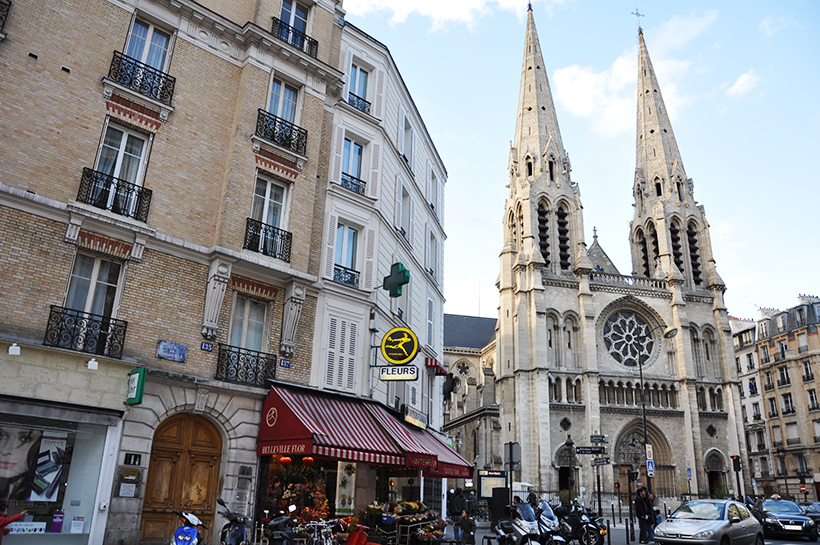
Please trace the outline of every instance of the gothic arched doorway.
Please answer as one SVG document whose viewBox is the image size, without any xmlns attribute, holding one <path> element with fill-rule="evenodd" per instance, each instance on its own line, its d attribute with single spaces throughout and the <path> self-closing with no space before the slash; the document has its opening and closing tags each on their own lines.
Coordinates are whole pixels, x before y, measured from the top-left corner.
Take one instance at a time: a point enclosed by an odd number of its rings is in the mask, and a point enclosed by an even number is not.
<svg viewBox="0 0 820 545">
<path fill-rule="evenodd" d="M 630 471 L 639 471 L 638 482 L 647 486 L 646 461 L 646 452 L 644 444 L 643 424 L 641 419 L 637 419 L 627 425 L 617 439 L 614 451 L 615 462 L 619 467 L 619 479 L 622 484 L 622 493 L 626 492 L 628 487 L 628 477 Z M 662 432 L 651 422 L 647 422 L 647 442 L 653 446 L 653 459 L 655 467 L 655 474 L 652 480 L 652 491 L 656 497 L 677 497 L 678 493 L 671 451 L 669 444 Z M 632 491 L 635 492 L 635 483 L 632 483 Z"/>
<path fill-rule="evenodd" d="M 707 474 L 709 486 L 709 496 L 713 498 L 720 498 L 728 496 L 728 490 L 726 487 L 725 477 L 726 473 L 726 463 L 723 456 L 719 453 L 714 451 L 707 455 L 705 463 L 705 470 Z"/>
<path fill-rule="evenodd" d="M 173 510 L 191 512 L 197 515 L 210 530 L 205 530 L 204 544 L 211 542 L 209 533 L 213 531 L 222 447 L 222 440 L 215 426 L 204 417 L 182 413 L 170 417 L 157 428 L 154 434 L 145 491 L 141 525 L 141 543 L 169 543 L 173 538 L 173 533 L 178 524 L 177 517 L 170 512 Z"/>
<path fill-rule="evenodd" d="M 558 469 L 558 487 L 559 491 L 563 490 L 574 491 L 576 480 L 575 477 L 575 456 L 570 446 L 562 446 L 556 454 L 556 465 Z"/>
</svg>

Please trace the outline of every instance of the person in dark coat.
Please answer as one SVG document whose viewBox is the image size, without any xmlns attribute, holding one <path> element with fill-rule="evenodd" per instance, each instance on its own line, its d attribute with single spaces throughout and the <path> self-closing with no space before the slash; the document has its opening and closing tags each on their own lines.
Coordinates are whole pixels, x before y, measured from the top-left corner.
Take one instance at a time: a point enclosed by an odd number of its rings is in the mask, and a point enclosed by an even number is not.
<svg viewBox="0 0 820 545">
<path fill-rule="evenodd" d="M 647 495 L 647 488 L 643 487 L 638 490 L 638 495 L 635 500 L 635 512 L 639 522 L 640 532 L 639 542 L 645 544 L 649 542 L 651 520 L 654 515 L 651 501 Z"/>
<path fill-rule="evenodd" d="M 467 503 L 461 488 L 457 488 L 448 507 L 448 510 L 454 525 L 454 536 L 457 541 L 461 541 L 462 535 L 462 530 L 461 526 L 457 524 L 461 519 L 463 515 L 463 512 L 467 510 Z"/>
<path fill-rule="evenodd" d="M 468 514 L 472 517 L 476 516 L 478 512 L 478 507 L 477 503 L 478 503 L 476 495 L 474 491 L 470 491 L 469 495 L 467 497 Z"/>
<path fill-rule="evenodd" d="M 461 541 L 462 545 L 476 545 L 475 534 L 477 525 L 469 515 L 466 509 L 462 511 L 462 515 L 459 521 L 454 523 L 454 526 L 459 527 L 462 531 Z"/>
</svg>

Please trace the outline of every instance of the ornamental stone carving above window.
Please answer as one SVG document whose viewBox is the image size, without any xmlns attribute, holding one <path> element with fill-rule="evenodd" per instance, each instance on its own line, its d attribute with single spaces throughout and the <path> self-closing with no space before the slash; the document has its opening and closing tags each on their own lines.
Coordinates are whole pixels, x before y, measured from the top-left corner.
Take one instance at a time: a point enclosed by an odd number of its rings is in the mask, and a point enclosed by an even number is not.
<svg viewBox="0 0 820 545">
<path fill-rule="evenodd" d="M 606 349 L 615 360 L 623 365 L 633 367 L 647 363 L 654 347 L 654 342 L 649 333 L 652 329 L 643 319 L 633 312 L 625 310 L 621 310 L 612 314 L 607 320 L 604 327 L 603 336 Z"/>
</svg>

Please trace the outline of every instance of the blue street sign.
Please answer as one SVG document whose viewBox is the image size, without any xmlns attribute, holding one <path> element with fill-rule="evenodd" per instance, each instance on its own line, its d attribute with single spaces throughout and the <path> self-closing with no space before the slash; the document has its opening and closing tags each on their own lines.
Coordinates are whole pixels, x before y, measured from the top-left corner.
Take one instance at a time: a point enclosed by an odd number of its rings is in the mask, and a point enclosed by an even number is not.
<svg viewBox="0 0 820 545">
<path fill-rule="evenodd" d="M 692 473 L 691 468 L 687 468 L 687 479 L 691 481 L 692 477 Z"/>
<path fill-rule="evenodd" d="M 647 474 L 650 478 L 654 476 L 655 467 L 654 469 L 654 461 L 652 460 L 647 460 Z"/>
</svg>

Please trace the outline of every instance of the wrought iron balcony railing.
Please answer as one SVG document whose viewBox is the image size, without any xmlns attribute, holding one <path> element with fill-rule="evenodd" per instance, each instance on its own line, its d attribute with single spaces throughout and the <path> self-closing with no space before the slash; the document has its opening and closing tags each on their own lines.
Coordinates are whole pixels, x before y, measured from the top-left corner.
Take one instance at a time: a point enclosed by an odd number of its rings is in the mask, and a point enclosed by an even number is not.
<svg viewBox="0 0 820 545">
<path fill-rule="evenodd" d="M 172 101 L 175 87 L 175 78 L 122 53 L 115 50 L 109 70 L 108 77 L 122 85 L 140 94 L 170 106 Z"/>
<path fill-rule="evenodd" d="M 758 443 L 757 446 L 757 450 L 760 451 L 764 451 L 766 450 L 766 446 L 765 443 Z"/>
<path fill-rule="evenodd" d="M 263 110 L 259 108 L 256 130 L 256 136 L 264 139 L 302 155 L 306 154 L 307 130 Z"/>
<path fill-rule="evenodd" d="M 772 383 L 766 383 L 764 386 L 765 391 L 772 391 L 774 388 L 774 384 Z"/>
<path fill-rule="evenodd" d="M 351 191 L 360 195 L 365 195 L 366 186 L 366 182 L 349 174 L 343 172 L 341 175 L 341 186 Z"/>
<path fill-rule="evenodd" d="M 121 358 L 127 327 L 127 322 L 100 315 L 85 312 L 52 305 L 45 333 L 44 345 L 54 347 L 61 348 L 113 358 Z"/>
<path fill-rule="evenodd" d="M 820 405 L 816 404 L 810 404 L 808 405 L 808 409 L 811 413 L 811 411 L 816 411 L 820 410 Z"/>
<path fill-rule="evenodd" d="M 334 264 L 333 281 L 345 285 L 358 289 L 360 273 L 356 271 L 337 264 Z"/>
<path fill-rule="evenodd" d="M 279 38 L 314 58 L 317 58 L 318 50 L 318 41 L 314 39 L 277 18 L 272 16 L 273 21 L 271 33 Z"/>
<path fill-rule="evenodd" d="M 782 387 L 790 385 L 790 379 L 786 378 L 788 379 L 778 379 L 777 381 L 777 385 L 778 387 Z"/>
<path fill-rule="evenodd" d="M 152 198 L 152 190 L 141 187 L 126 181 L 89 168 L 84 168 L 77 197 L 77 201 L 146 223 Z"/>
<path fill-rule="evenodd" d="M 804 373 L 803 378 L 803 382 L 809 382 L 814 381 L 814 377 L 815 378 L 813 374 L 809 375 L 805 375 Z"/>
<path fill-rule="evenodd" d="M 285 261 L 290 262 L 291 247 L 292 241 L 292 233 L 286 231 L 250 218 L 247 218 L 244 244 L 243 248 Z"/>
<path fill-rule="evenodd" d="M 797 438 L 789 438 L 786 440 L 786 444 L 789 445 L 796 445 L 801 443 L 801 439 L 799 437 Z"/>
<path fill-rule="evenodd" d="M 776 418 L 778 417 L 778 413 L 775 409 L 774 411 L 769 411 L 769 417 L 772 418 Z"/>
<path fill-rule="evenodd" d="M 2 33 L 12 4 L 11 0 L 0 0 L 0 33 Z"/>
<path fill-rule="evenodd" d="M 219 343 L 218 348 L 218 356 L 216 378 L 223 381 L 256 386 L 266 386 L 268 379 L 275 379 L 277 359 L 275 355 L 233 346 L 226 345 Z"/>
<path fill-rule="evenodd" d="M 364 99 L 351 92 L 350 91 L 348 99 L 348 104 L 361 111 L 366 114 L 370 114 L 371 110 L 371 103 Z"/>
</svg>

